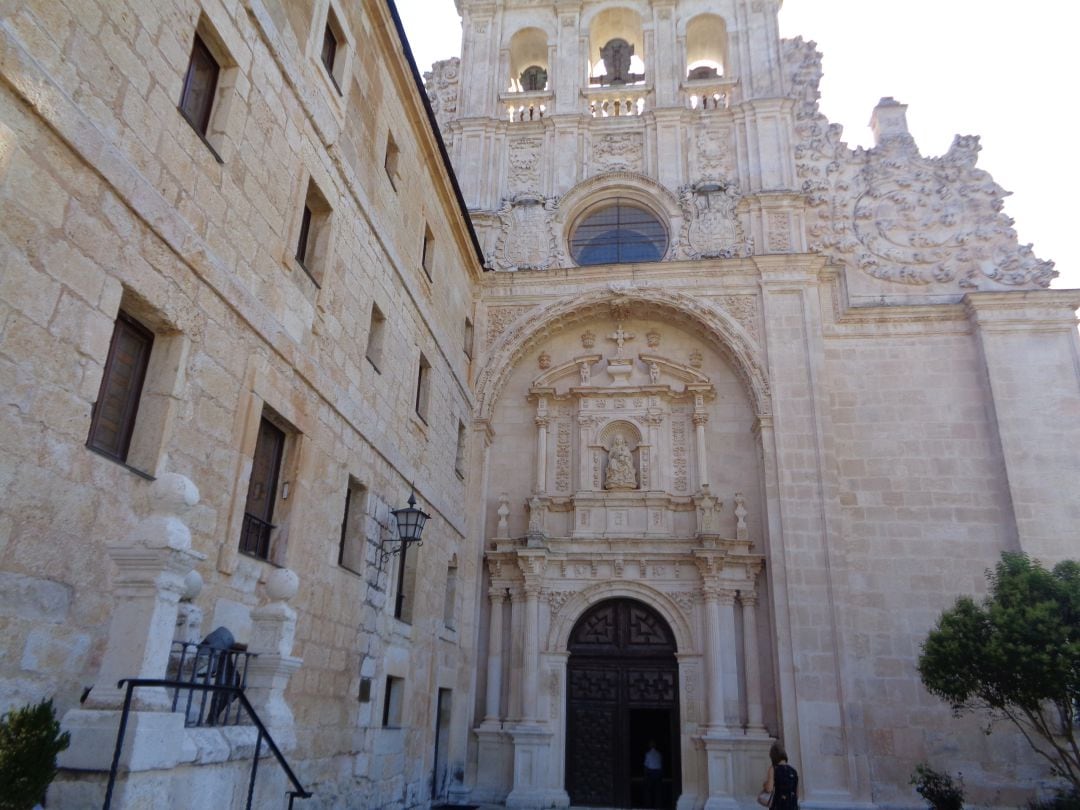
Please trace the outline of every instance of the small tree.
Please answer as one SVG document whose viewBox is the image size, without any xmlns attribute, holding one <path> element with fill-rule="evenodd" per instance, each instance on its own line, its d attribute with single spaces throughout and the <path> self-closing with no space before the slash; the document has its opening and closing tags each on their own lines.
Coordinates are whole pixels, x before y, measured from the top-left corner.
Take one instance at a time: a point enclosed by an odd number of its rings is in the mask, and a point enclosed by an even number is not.
<svg viewBox="0 0 1080 810">
<path fill-rule="evenodd" d="M 920 763 L 916 767 L 911 777 L 911 784 L 915 786 L 916 790 L 929 804 L 932 810 L 962 810 L 964 806 L 964 796 L 962 774 L 958 782 L 954 781 L 949 773 L 941 773 L 934 770 L 925 763 Z"/>
<path fill-rule="evenodd" d="M 29 810 L 43 798 L 49 785 L 56 776 L 56 756 L 69 745 L 69 733 L 60 733 L 60 724 L 56 721 L 51 699 L 12 711 L 0 718 L 0 810 Z"/>
<path fill-rule="evenodd" d="M 1080 701 L 1080 563 L 1064 561 L 1050 571 L 1024 555 L 1005 553 L 993 572 L 987 571 L 991 591 L 980 605 L 969 597 L 961 597 L 952 608 L 944 612 L 923 645 L 917 668 L 927 691 L 948 702 L 957 716 L 968 712 L 989 711 L 988 733 L 994 720 L 1005 718 L 1018 728 L 1033 750 L 1049 762 L 1056 774 L 1069 780 L 1075 790 L 1080 790 L 1080 750 L 1077 739 L 1078 705 Z"/>
</svg>

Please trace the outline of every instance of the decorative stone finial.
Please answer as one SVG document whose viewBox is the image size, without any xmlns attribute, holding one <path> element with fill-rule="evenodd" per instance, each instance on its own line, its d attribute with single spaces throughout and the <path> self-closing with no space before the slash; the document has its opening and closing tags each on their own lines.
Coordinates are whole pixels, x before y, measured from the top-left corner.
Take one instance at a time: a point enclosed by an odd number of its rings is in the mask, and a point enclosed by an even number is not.
<svg viewBox="0 0 1080 810">
<path fill-rule="evenodd" d="M 271 601 L 280 602 L 288 602 L 297 595 L 299 584 L 299 576 L 289 568 L 281 568 L 273 571 L 268 577 L 266 589 L 267 595 Z"/>
<path fill-rule="evenodd" d="M 510 512 L 509 503 L 509 496 L 507 492 L 500 493 L 499 503 L 500 503 L 497 513 L 499 517 L 496 532 L 496 538 L 501 539 L 509 539 L 508 528 L 508 516 Z"/>
<path fill-rule="evenodd" d="M 181 601 L 186 602 L 192 602 L 200 593 L 203 587 L 204 583 L 202 576 L 196 570 L 192 569 L 185 577 L 183 581 L 183 590 L 180 597 Z"/>
<path fill-rule="evenodd" d="M 891 97 L 883 97 L 873 111 L 870 123 L 875 139 L 875 143 L 879 145 L 885 141 L 897 137 L 910 137 L 906 117 L 907 105 L 901 104 Z"/>
</svg>

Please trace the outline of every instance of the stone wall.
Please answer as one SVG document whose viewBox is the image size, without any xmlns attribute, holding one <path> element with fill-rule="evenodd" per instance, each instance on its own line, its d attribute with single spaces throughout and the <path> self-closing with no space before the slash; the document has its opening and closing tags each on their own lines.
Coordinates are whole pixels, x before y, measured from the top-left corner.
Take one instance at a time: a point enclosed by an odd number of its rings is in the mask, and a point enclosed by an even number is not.
<svg viewBox="0 0 1080 810">
<path fill-rule="evenodd" d="M 460 424 L 469 424 L 472 407 L 463 334 L 480 268 L 387 7 L 383 3 L 331 4 L 342 35 L 340 95 L 317 57 L 328 4 L 242 3 L 31 4 L 12 9 L 0 21 L 0 254 L 0 383 L 5 405 L 0 423 L 0 567 L 4 572 L 0 617 L 9 653 L 0 664 L 0 708 L 53 695 L 62 714 L 94 680 L 110 612 L 110 568 L 103 549 L 133 525 L 149 477 L 167 471 L 188 475 L 204 495 L 190 522 L 206 586 L 199 597 L 206 631 L 225 623 L 245 642 L 270 564 L 237 553 L 255 434 L 264 406 L 289 430 L 282 479 L 291 489 L 278 505 L 275 560 L 300 574 L 298 656 L 305 660 L 289 687 L 298 744 L 291 758 L 325 807 L 355 791 L 361 806 L 419 806 L 430 792 L 436 689 L 452 689 L 459 714 L 468 693 L 470 583 L 476 576 L 476 557 L 464 552 L 466 481 L 455 470 Z M 127 467 L 85 447 L 115 318 L 122 309 L 156 333 L 154 351 Z M 411 551 L 416 585 L 411 627 L 388 616 L 395 560 L 381 562 L 377 548 L 412 485 L 431 518 L 422 549 Z M 177 110 L 196 28 L 224 65 L 206 143 Z M 366 488 L 363 563 L 359 576 L 337 565 L 345 495 L 350 476 Z M 293 257 L 309 182 L 332 209 L 318 260 L 309 274 Z M 406 712 L 399 729 L 381 729 L 386 675 L 406 676 Z M 373 301 L 387 320 L 379 368 L 365 357 Z M 457 630 L 444 628 L 444 588 L 451 559 L 458 567 Z M 426 420 L 413 410 L 420 352 L 431 366 Z M 401 153 L 394 188 L 382 163 L 389 132 Z M 435 239 L 430 281 L 420 263 L 425 225 Z M 463 761 L 464 727 L 458 720 L 450 755 Z M 370 702 L 356 701 L 362 675 L 372 681 Z"/>
</svg>

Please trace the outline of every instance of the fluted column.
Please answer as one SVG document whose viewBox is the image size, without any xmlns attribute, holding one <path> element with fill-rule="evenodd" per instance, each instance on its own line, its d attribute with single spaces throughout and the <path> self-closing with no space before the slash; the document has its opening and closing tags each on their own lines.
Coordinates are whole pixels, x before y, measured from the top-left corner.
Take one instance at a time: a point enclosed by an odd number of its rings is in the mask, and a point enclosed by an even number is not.
<svg viewBox="0 0 1080 810">
<path fill-rule="evenodd" d="M 538 493 L 546 492 L 547 442 L 547 431 L 550 419 L 543 415 L 538 415 L 535 419 L 535 423 L 538 429 L 537 440 L 535 482 L 534 491 Z"/>
<path fill-rule="evenodd" d="M 705 598 L 705 645 L 707 688 L 707 708 L 708 726 L 710 731 L 723 730 L 727 727 L 724 718 L 724 681 L 721 660 L 721 621 L 720 588 L 706 586 L 704 594 Z"/>
<path fill-rule="evenodd" d="M 538 660 L 538 627 L 539 583 L 527 581 L 525 587 L 525 612 L 522 710 L 523 720 L 533 723 L 537 718 Z"/>
<path fill-rule="evenodd" d="M 485 700 L 485 722 L 497 722 L 500 718 L 500 704 L 502 685 L 503 608 L 506 592 L 505 586 L 493 585 L 489 591 L 491 603 L 491 611 L 489 627 L 487 677 Z"/>
<path fill-rule="evenodd" d="M 695 412 L 692 417 L 696 432 L 696 449 L 698 473 L 698 484 L 699 488 L 709 483 L 708 475 L 706 445 L 705 434 L 705 426 L 708 421 L 708 414 L 703 412 Z"/>
<path fill-rule="evenodd" d="M 736 645 L 737 638 L 735 608 L 736 590 L 720 588 L 717 595 L 720 632 L 719 640 L 720 646 L 720 671 L 722 671 L 723 713 L 725 725 L 731 727 L 740 725 L 740 704 L 738 690 L 738 679 Z"/>
<path fill-rule="evenodd" d="M 747 726 L 752 730 L 763 730 L 763 713 L 761 695 L 760 673 L 756 619 L 757 594 L 753 592 L 742 592 L 739 599 L 742 606 L 743 626 L 744 655 L 746 678 Z"/>
</svg>

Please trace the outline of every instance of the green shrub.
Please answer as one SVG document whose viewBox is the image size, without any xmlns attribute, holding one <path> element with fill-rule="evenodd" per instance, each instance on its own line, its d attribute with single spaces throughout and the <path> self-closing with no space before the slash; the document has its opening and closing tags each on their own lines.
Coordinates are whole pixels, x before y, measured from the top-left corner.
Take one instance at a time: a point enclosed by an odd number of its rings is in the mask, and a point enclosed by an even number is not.
<svg viewBox="0 0 1080 810">
<path fill-rule="evenodd" d="M 49 785 L 56 776 L 56 756 L 69 746 L 69 734 L 65 732 L 61 734 L 51 699 L 12 711 L 0 717 L 0 810 L 28 810 L 43 799 Z"/>
<path fill-rule="evenodd" d="M 949 774 L 937 772 L 925 763 L 920 763 L 916 767 L 911 777 L 911 784 L 915 786 L 916 790 L 929 805 L 932 810 L 961 810 L 964 806 L 963 781 L 961 774 L 959 781 L 955 782 Z"/>
</svg>

